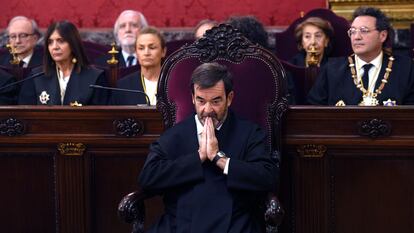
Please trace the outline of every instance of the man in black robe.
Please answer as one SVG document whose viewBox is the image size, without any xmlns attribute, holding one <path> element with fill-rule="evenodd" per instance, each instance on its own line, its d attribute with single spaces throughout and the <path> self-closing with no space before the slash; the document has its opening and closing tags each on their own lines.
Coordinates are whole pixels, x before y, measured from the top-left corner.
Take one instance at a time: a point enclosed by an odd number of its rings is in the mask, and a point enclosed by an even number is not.
<svg viewBox="0 0 414 233">
<path fill-rule="evenodd" d="M 192 75 L 192 99 L 196 112 L 164 133 L 159 140 L 151 145 L 149 154 L 139 178 L 139 182 L 145 191 L 163 195 L 165 213 L 155 225 L 150 228 L 149 232 L 215 233 L 226 232 L 264 232 L 264 221 L 262 205 L 267 192 L 271 191 L 277 179 L 277 167 L 266 148 L 265 134 L 256 124 L 240 119 L 228 109 L 232 102 L 233 96 L 231 76 L 226 67 L 215 63 L 206 63 L 199 66 Z"/>
</svg>

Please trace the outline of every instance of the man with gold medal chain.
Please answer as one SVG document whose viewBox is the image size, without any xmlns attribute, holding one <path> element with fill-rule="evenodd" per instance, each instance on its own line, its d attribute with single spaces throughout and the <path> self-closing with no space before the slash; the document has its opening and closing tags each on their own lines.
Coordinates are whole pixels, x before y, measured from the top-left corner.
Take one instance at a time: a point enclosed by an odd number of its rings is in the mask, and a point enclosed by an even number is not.
<svg viewBox="0 0 414 233">
<path fill-rule="evenodd" d="M 401 56 L 393 56 L 385 46 L 390 45 L 392 28 L 388 19 L 383 12 L 376 8 L 370 7 L 360 7 L 353 13 L 353 21 L 351 27 L 348 32 L 351 42 L 354 54 L 348 57 L 333 58 L 329 60 L 327 66 L 322 70 L 317 80 L 308 95 L 308 103 L 318 105 L 329 105 L 342 106 L 349 105 L 372 106 L 384 105 L 387 106 L 414 104 L 414 65 L 410 58 Z"/>
</svg>

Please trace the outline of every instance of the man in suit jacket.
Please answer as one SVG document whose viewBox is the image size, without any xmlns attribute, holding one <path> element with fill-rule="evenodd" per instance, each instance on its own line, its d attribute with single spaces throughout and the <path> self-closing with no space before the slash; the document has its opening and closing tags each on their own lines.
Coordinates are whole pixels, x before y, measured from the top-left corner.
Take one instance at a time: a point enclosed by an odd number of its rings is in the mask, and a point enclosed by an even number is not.
<svg viewBox="0 0 414 233">
<path fill-rule="evenodd" d="M 348 57 L 329 59 L 328 64 L 322 69 L 318 78 L 308 96 L 308 102 L 312 104 L 321 105 L 334 105 L 338 106 L 351 105 L 373 106 L 382 105 L 399 105 L 414 104 L 414 65 L 410 58 L 406 57 L 392 55 L 386 47 L 391 41 L 390 34 L 392 29 L 388 18 L 379 9 L 371 7 L 361 7 L 356 9 L 353 15 L 353 21 L 348 33 L 351 40 L 352 47 L 355 54 Z"/>
<path fill-rule="evenodd" d="M 145 191 L 163 195 L 166 212 L 156 224 L 150 228 L 149 232 L 192 232 L 196 233 L 225 232 L 264 232 L 264 222 L 263 211 L 259 208 L 263 202 L 266 193 L 272 189 L 277 178 L 277 166 L 271 159 L 265 145 L 265 134 L 257 125 L 245 120 L 240 119 L 228 109 L 232 102 L 233 96 L 231 76 L 226 67 L 215 63 L 205 63 L 198 67 L 192 75 L 192 99 L 196 112 L 164 133 L 159 140 L 151 145 L 149 154 L 139 178 L 139 182 Z"/>
<path fill-rule="evenodd" d="M 119 67 L 128 67 L 133 65 L 137 65 L 136 50 L 136 45 L 137 34 L 141 28 L 148 26 L 147 20 L 142 13 L 137 11 L 131 10 L 124 10 L 118 17 L 114 25 L 114 36 L 116 40 L 117 45 L 119 46 L 120 50 L 116 57 Z M 111 59 L 111 55 L 106 55 L 96 59 L 95 64 L 99 66 L 107 66 L 107 60 Z"/>
<path fill-rule="evenodd" d="M 41 46 L 35 46 L 41 36 L 41 34 L 35 21 L 23 16 L 16 16 L 10 20 L 9 24 L 6 31 L 8 38 L 8 43 L 16 50 L 17 56 L 21 63 L 20 65 L 23 67 L 34 67 L 42 65 L 43 53 Z M 11 54 L 4 54 L 0 59 L 0 65 L 7 66 L 11 66 L 10 62 L 13 58 Z"/>
</svg>

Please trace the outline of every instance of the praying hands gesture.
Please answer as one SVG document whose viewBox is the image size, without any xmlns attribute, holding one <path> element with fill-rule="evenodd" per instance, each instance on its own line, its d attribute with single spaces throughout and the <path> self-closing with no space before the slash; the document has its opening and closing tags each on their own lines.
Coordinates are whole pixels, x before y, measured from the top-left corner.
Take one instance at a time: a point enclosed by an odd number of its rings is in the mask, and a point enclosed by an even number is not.
<svg viewBox="0 0 414 233">
<path fill-rule="evenodd" d="M 215 135 L 215 130 L 213 122 L 211 118 L 212 117 L 206 117 L 202 134 L 201 133 L 201 138 L 199 142 L 199 153 L 200 159 L 203 163 L 207 158 L 211 161 L 212 161 L 219 150 L 218 145 L 218 141 Z"/>
</svg>

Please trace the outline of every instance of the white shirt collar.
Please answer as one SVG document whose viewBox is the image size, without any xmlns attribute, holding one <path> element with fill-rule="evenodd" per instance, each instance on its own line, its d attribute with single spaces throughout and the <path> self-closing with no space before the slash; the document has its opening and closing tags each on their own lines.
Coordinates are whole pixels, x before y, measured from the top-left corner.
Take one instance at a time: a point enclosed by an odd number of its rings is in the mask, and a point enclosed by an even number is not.
<svg viewBox="0 0 414 233">
<path fill-rule="evenodd" d="M 372 64 L 376 69 L 380 69 L 382 64 L 383 56 L 383 52 L 381 51 L 379 55 L 371 61 L 370 60 L 369 64 Z M 355 57 L 356 69 L 358 70 L 362 69 L 363 65 L 368 64 L 368 63 L 362 60 L 362 59 L 357 56 L 359 55 L 355 55 Z"/>
<path fill-rule="evenodd" d="M 24 65 L 23 66 L 24 68 L 28 67 L 28 65 L 32 56 L 33 56 L 33 53 L 32 53 L 21 60 L 24 61 Z"/>
<path fill-rule="evenodd" d="M 130 54 L 126 52 L 123 50 L 121 50 L 125 63 L 127 63 L 127 60 L 129 56 L 134 56 L 135 58 L 133 61 L 132 65 L 136 65 L 137 63 L 137 59 L 136 54 Z"/>
</svg>

